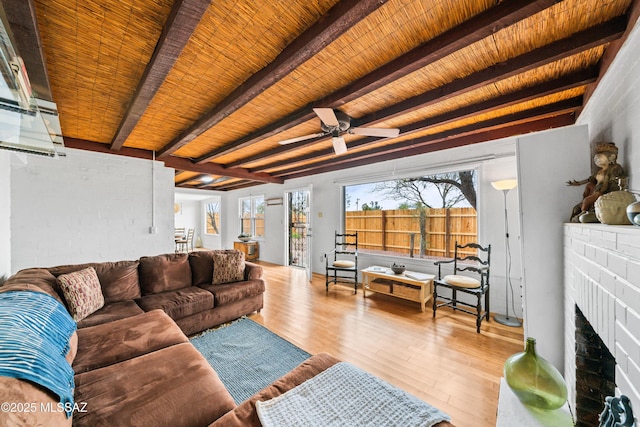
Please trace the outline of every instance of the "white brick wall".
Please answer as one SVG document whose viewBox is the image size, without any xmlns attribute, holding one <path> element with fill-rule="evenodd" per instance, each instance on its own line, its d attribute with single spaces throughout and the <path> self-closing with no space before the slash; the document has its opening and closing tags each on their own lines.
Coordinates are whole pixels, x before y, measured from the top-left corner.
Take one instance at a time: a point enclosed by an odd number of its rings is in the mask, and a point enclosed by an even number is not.
<svg viewBox="0 0 640 427">
<path fill-rule="evenodd" d="M 624 394 L 630 398 L 634 408 L 640 408 L 640 227 L 628 226 L 610 226 L 599 224 L 565 224 L 564 233 L 565 247 L 565 376 L 569 390 L 569 401 L 571 406 L 575 408 L 575 307 L 576 303 L 594 329 L 600 336 L 616 359 L 615 383 L 617 395 Z"/>
<path fill-rule="evenodd" d="M 11 273 L 27 267 L 43 267 L 65 264 L 136 259 L 141 256 L 172 252 L 174 248 L 173 236 L 174 218 L 173 208 L 174 190 L 173 181 L 174 173 L 160 162 L 155 162 L 154 180 L 155 200 L 152 202 L 152 161 L 72 149 L 67 149 L 67 156 L 59 159 L 29 156 L 27 165 L 16 161 L 11 168 Z M 153 219 L 158 229 L 156 234 L 148 233 Z"/>
</svg>

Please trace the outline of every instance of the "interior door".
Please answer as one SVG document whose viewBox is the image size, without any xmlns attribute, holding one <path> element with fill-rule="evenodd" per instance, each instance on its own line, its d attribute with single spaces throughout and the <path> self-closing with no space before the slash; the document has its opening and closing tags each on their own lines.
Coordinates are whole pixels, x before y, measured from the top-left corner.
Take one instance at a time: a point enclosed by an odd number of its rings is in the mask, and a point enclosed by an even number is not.
<svg viewBox="0 0 640 427">
<path fill-rule="evenodd" d="M 311 218 L 310 211 L 311 197 L 311 193 L 309 189 L 292 191 L 288 193 L 288 265 L 305 269 L 308 279 L 311 280 L 311 244 L 312 230 L 310 222 Z"/>
</svg>

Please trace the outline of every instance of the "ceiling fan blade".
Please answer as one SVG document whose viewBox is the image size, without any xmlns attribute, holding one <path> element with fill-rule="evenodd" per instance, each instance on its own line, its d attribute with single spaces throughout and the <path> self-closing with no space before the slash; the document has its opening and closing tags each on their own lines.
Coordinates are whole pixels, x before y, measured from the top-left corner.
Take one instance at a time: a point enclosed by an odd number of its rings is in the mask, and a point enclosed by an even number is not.
<svg viewBox="0 0 640 427">
<path fill-rule="evenodd" d="M 337 116 L 332 108 L 314 108 L 313 110 L 320 120 L 328 126 L 335 127 L 339 126 L 339 122 Z"/>
<path fill-rule="evenodd" d="M 318 137 L 324 136 L 327 134 L 323 133 L 314 133 L 316 134 L 311 134 L 279 141 L 279 144 L 284 145 L 302 141 Z"/>
<path fill-rule="evenodd" d="M 395 128 L 374 128 L 360 127 L 350 128 L 349 133 L 359 135 L 378 137 L 397 137 L 399 134 L 399 129 Z"/>
<path fill-rule="evenodd" d="M 347 151 L 347 147 L 345 141 L 343 137 L 332 137 L 332 141 L 334 150 L 337 156 L 338 155 L 348 152 Z"/>
</svg>

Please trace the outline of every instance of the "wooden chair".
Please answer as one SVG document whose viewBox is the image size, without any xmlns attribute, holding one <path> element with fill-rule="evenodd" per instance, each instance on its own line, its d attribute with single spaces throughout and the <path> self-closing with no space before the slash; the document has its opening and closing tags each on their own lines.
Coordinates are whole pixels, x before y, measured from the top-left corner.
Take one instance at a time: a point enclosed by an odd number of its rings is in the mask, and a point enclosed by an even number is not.
<svg viewBox="0 0 640 427">
<path fill-rule="evenodd" d="M 479 334 L 482 319 L 489 321 L 489 314 L 490 302 L 489 293 L 490 261 L 491 245 L 483 247 L 476 243 L 461 245 L 456 241 L 454 254 L 454 258 L 450 260 L 434 262 L 438 267 L 438 276 L 434 281 L 433 302 L 433 318 L 438 308 L 446 306 L 450 307 L 454 310 L 459 310 L 476 316 L 476 329 Z M 476 296 L 476 305 L 458 300 L 458 292 Z M 442 276 L 441 265 L 453 262 L 453 274 Z M 443 288 L 451 289 L 451 298 L 438 294 L 438 290 Z M 477 255 L 468 255 L 468 249 L 476 249 Z M 472 275 L 460 275 L 464 271 L 472 272 Z M 438 304 L 438 298 L 445 302 Z M 481 302 L 484 295 L 484 308 Z"/>
<path fill-rule="evenodd" d="M 189 253 L 189 246 L 193 252 L 193 244 L 194 230 L 193 228 L 189 228 L 185 237 L 181 239 L 176 239 L 176 252 L 184 252 Z"/>
<path fill-rule="evenodd" d="M 354 285 L 354 293 L 357 293 L 358 277 L 357 257 L 358 253 L 358 232 L 350 234 L 346 233 L 342 234 L 335 232 L 334 243 L 334 249 L 330 252 L 325 254 L 326 282 L 326 290 L 328 293 L 329 283 L 345 283 Z"/>
</svg>

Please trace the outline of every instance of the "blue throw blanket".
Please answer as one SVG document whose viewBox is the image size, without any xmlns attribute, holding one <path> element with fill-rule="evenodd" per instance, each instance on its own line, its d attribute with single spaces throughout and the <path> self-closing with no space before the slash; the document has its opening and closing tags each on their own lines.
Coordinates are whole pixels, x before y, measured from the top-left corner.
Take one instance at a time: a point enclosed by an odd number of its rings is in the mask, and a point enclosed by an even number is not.
<svg viewBox="0 0 640 427">
<path fill-rule="evenodd" d="M 11 291 L 0 294 L 0 376 L 4 376 L 31 381 L 44 387 L 57 395 L 68 417 L 72 415 L 74 403 L 73 397 L 74 387 L 74 371 L 64 357 L 69 350 L 69 340 L 76 328 L 76 324 L 62 304 L 50 295 L 38 292 L 24 291 Z"/>
</svg>

